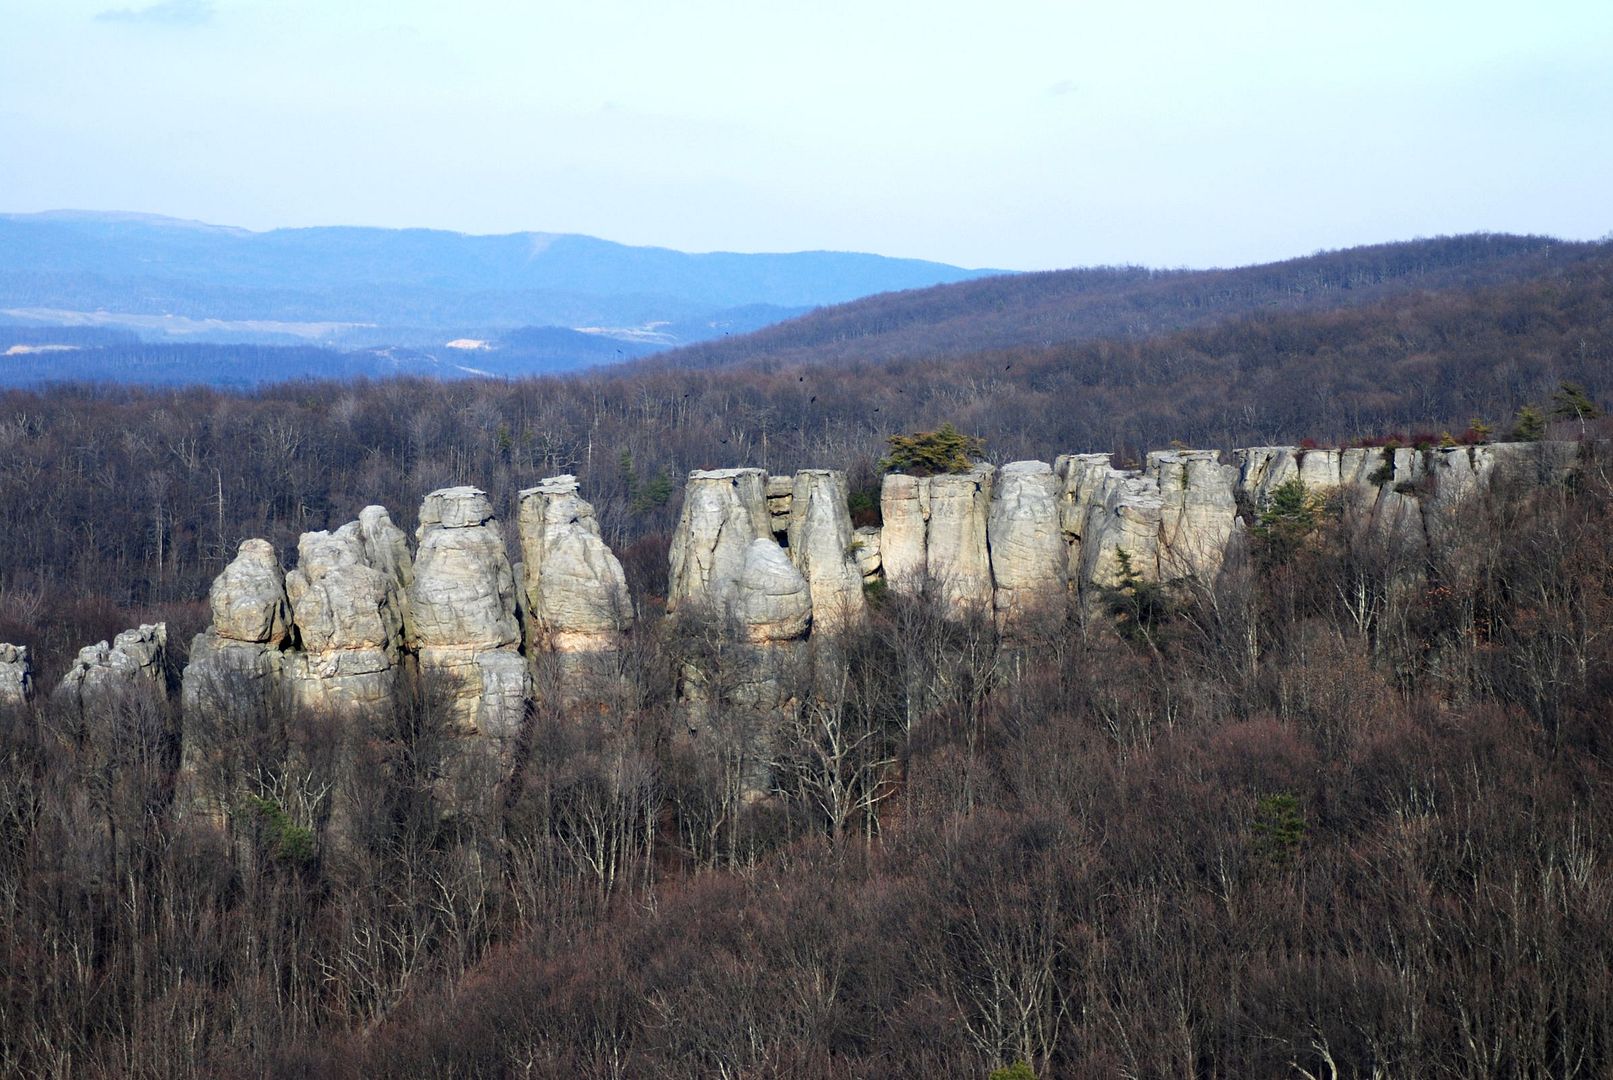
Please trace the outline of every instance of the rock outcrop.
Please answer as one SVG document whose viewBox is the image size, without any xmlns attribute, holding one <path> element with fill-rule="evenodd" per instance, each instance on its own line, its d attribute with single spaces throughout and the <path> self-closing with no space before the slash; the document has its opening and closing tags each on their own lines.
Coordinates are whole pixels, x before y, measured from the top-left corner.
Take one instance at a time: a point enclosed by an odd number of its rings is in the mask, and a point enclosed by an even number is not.
<svg viewBox="0 0 1613 1080">
<path fill-rule="evenodd" d="M 264 707 L 278 700 L 284 671 L 284 650 L 293 635 L 293 617 L 285 586 L 285 577 L 272 545 L 262 539 L 248 539 L 239 546 L 237 556 L 215 580 L 210 590 L 211 626 L 193 639 L 182 685 L 182 703 L 187 715 L 209 708 L 243 708 L 248 702 Z"/>
<path fill-rule="evenodd" d="M 524 658 L 518 653 L 521 640 L 514 573 L 507 554 L 503 534 L 485 492 L 470 486 L 439 489 L 426 496 L 421 508 L 412 581 L 406 592 L 409 615 L 408 644 L 418 658 L 423 677 L 437 680 L 449 696 L 454 714 L 464 731 L 510 740 L 520 731 L 530 679 Z"/>
<path fill-rule="evenodd" d="M 0 707 L 20 708 L 27 705 L 33 698 L 33 675 L 28 646 L 0 642 Z"/>
<path fill-rule="evenodd" d="M 1069 556 L 1061 516 L 1061 485 L 1051 465 L 1036 460 L 1008 463 L 999 471 L 987 521 L 987 536 L 994 587 L 994 606 L 1000 620 L 1006 623 L 1027 614 L 1062 604 L 1067 590 Z"/>
<path fill-rule="evenodd" d="M 809 584 L 810 614 L 817 632 L 832 631 L 848 624 L 864 615 L 863 573 L 858 560 L 848 504 L 848 487 L 844 471 L 808 468 L 795 474 L 787 532 L 790 560 Z"/>
<path fill-rule="evenodd" d="M 786 534 L 790 522 L 794 488 L 794 479 L 788 475 L 767 476 L 765 491 L 772 532 L 781 537 Z"/>
<path fill-rule="evenodd" d="M 853 551 L 864 585 L 872 584 L 882 578 L 882 567 L 881 528 L 877 526 L 860 526 L 855 529 L 852 544 Z"/>
<path fill-rule="evenodd" d="M 578 484 L 572 475 L 552 477 L 520 493 L 519 532 L 522 555 L 524 609 L 528 640 L 534 648 L 568 654 L 616 651 L 634 619 L 634 608 L 621 564 L 601 538 L 593 506 L 578 496 Z"/>
<path fill-rule="evenodd" d="M 992 604 L 992 574 L 986 533 L 995 467 L 981 463 L 967 473 L 916 477 L 897 474 L 886 475 L 881 492 L 882 518 L 881 557 L 888 584 L 899 593 L 914 594 L 926 587 L 934 589 L 950 614 L 961 615 L 967 610 L 990 611 Z"/>
<path fill-rule="evenodd" d="M 671 544 L 667 610 L 671 614 L 695 605 L 721 609 L 731 604 L 752 542 L 760 538 L 773 542 L 772 518 L 767 504 L 765 472 L 755 467 L 691 472 L 686 485 L 683 509 Z"/>
<path fill-rule="evenodd" d="M 786 642 L 804 637 L 812 623 L 814 608 L 810 585 L 786 552 L 770 539 L 758 538 L 748 545 L 740 574 L 727 611 L 745 642 L 759 644 Z"/>
<path fill-rule="evenodd" d="M 350 522 L 334 532 L 318 531 L 303 534 L 298 543 L 298 565 L 284 579 L 301 650 L 285 657 L 285 681 L 293 702 L 303 707 L 336 710 L 380 707 L 391 701 L 403 640 L 403 604 L 395 576 L 371 566 L 359 522 Z"/>
<path fill-rule="evenodd" d="M 80 708 L 89 706 L 99 700 L 113 700 L 131 694 L 160 694 L 164 691 L 166 654 L 166 624 L 158 622 L 123 631 L 110 643 L 103 641 L 80 650 L 77 657 L 53 693 L 53 699 Z"/>
<path fill-rule="evenodd" d="M 1145 471 L 1160 489 L 1161 507 L 1158 574 L 1164 581 L 1188 576 L 1211 583 L 1219 573 L 1235 533 L 1241 528 L 1235 490 L 1239 473 L 1235 467 L 1221 465 L 1216 451 L 1184 450 L 1149 453 Z"/>
</svg>

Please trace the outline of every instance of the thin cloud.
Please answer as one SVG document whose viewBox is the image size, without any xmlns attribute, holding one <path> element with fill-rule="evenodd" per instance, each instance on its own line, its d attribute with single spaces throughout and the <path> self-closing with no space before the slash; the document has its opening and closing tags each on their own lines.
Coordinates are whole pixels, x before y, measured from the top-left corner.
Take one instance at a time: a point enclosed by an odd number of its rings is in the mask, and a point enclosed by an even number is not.
<svg viewBox="0 0 1613 1080">
<path fill-rule="evenodd" d="M 198 26 L 211 21 L 215 12 L 215 6 L 212 0 L 161 0 L 161 2 L 138 8 L 105 9 L 94 16 L 97 21 L 169 26 Z"/>
<path fill-rule="evenodd" d="M 1074 80 L 1061 80 L 1048 87 L 1047 94 L 1053 97 L 1067 96 L 1076 92 L 1080 88 Z"/>
</svg>

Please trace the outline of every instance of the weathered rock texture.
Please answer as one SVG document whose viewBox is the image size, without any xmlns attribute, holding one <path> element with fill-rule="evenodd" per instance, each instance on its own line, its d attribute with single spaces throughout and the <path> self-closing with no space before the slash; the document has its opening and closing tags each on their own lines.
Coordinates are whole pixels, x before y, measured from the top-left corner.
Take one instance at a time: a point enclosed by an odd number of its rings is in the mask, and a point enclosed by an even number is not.
<svg viewBox="0 0 1613 1080">
<path fill-rule="evenodd" d="M 767 505 L 765 472 L 754 467 L 693 472 L 689 475 L 680 520 L 671 544 L 667 610 L 670 614 L 692 605 L 721 609 L 732 604 L 752 540 L 773 539 L 772 519 Z"/>
<path fill-rule="evenodd" d="M 579 497 L 574 476 L 551 477 L 520 493 L 518 527 L 523 562 L 515 568 L 521 587 L 523 628 L 529 664 L 544 690 L 568 705 L 610 702 L 623 691 L 617 657 L 634 621 L 634 607 L 621 564 L 602 539 L 593 506 Z"/>
<path fill-rule="evenodd" d="M 1063 603 L 1068 581 L 1068 552 L 1061 515 L 1062 489 L 1051 465 L 1037 460 L 1006 464 L 998 474 L 987 523 L 987 536 L 994 587 L 994 605 L 1000 619 L 1008 620 Z"/>
<path fill-rule="evenodd" d="M 33 675 L 28 646 L 0 642 L 0 706 L 13 708 L 27 705 L 33 698 Z"/>
<path fill-rule="evenodd" d="M 1149 453 L 1145 470 L 1160 489 L 1161 507 L 1158 573 L 1164 579 L 1190 577 L 1212 582 L 1219 572 L 1234 535 L 1240 527 L 1235 489 L 1239 471 L 1235 467 L 1221 465 L 1216 451 L 1184 450 Z"/>
<path fill-rule="evenodd" d="M 412 581 L 406 592 L 409 614 L 408 643 L 418 657 L 423 677 L 437 680 L 448 695 L 455 715 L 463 729 L 499 739 L 512 738 L 521 729 L 528 676 L 519 648 L 521 640 L 514 573 L 507 555 L 503 535 L 485 492 L 472 487 L 454 487 L 431 492 L 422 503 Z"/>
<path fill-rule="evenodd" d="M 853 551 L 864 584 L 871 584 L 879 580 L 882 575 L 881 529 L 877 526 L 861 526 L 855 529 L 852 543 Z"/>
<path fill-rule="evenodd" d="M 370 565 L 359 523 L 352 522 L 333 532 L 305 532 L 298 542 L 298 566 L 286 575 L 285 584 L 301 649 L 285 658 L 286 685 L 293 701 L 303 707 L 329 709 L 371 708 L 391 701 L 403 640 L 403 604 L 395 577 Z"/>
<path fill-rule="evenodd" d="M 895 474 L 885 477 L 881 494 L 882 519 L 881 557 L 888 584 L 898 593 L 913 594 L 927 587 L 934 589 L 951 613 L 960 615 L 967 610 L 989 611 L 992 603 L 992 575 L 986 534 L 995 468 L 982 463 L 967 473 L 917 477 Z"/>
<path fill-rule="evenodd" d="M 210 591 L 211 625 L 193 639 L 188 663 L 183 674 L 182 704 L 188 714 L 207 708 L 265 706 L 279 699 L 284 671 L 284 647 L 291 643 L 293 619 L 282 570 L 272 545 L 262 539 L 249 539 L 241 543 L 236 558 L 215 580 Z"/>
<path fill-rule="evenodd" d="M 848 485 L 843 471 L 811 469 L 798 472 L 794 477 L 787 534 L 790 560 L 809 584 L 810 612 L 818 631 L 835 630 L 864 615 L 863 574 L 854 545 L 854 535 L 848 505 Z"/>
<path fill-rule="evenodd" d="M 579 497 L 575 476 L 551 477 L 520 493 L 519 530 L 522 555 L 524 608 L 528 640 L 534 647 L 564 653 L 615 651 L 635 618 L 622 564 L 602 540 L 593 506 Z"/>
<path fill-rule="evenodd" d="M 163 692 L 165 680 L 166 644 L 166 624 L 157 622 L 121 632 L 110 644 L 104 641 L 82 649 L 54 692 L 55 699 L 79 707 L 89 706 L 96 701 L 131 694 Z"/>
</svg>

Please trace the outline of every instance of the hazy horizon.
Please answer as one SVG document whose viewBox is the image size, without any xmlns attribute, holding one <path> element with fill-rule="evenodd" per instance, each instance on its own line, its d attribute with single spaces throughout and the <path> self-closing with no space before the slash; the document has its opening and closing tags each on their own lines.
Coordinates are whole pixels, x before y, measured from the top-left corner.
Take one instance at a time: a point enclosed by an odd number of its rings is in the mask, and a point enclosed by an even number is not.
<svg viewBox="0 0 1613 1080">
<path fill-rule="evenodd" d="M 666 9 L 626 0 L 561 11 L 476 1 L 447 10 L 417 0 L 326 5 L 258 0 L 0 0 L 8 31 L 0 48 L 0 205 L 24 213 L 71 207 L 156 214 L 251 229 L 349 225 L 491 234 L 571 233 L 692 252 L 855 251 L 1011 270 L 1122 263 L 1164 267 L 1245 265 L 1356 245 L 1454 233 L 1511 232 L 1596 240 L 1613 230 L 1604 195 L 1612 179 L 1613 5 L 1561 1 L 1521 12 L 1501 3 L 1364 4 L 1326 11 L 1158 2 L 1119 9 L 1023 0 L 980 12 L 903 3 L 829 5 L 807 16 L 712 0 Z"/>
</svg>

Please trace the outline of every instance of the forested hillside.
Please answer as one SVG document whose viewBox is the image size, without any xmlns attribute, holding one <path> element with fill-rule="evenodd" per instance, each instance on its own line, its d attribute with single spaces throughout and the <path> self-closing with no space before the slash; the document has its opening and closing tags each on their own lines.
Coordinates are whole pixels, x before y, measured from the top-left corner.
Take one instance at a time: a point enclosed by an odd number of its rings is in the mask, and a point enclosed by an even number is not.
<svg viewBox="0 0 1613 1080">
<path fill-rule="evenodd" d="M 1608 257 L 1613 244 L 1564 243 L 1549 238 L 1478 234 L 1353 248 L 1269 264 L 1229 270 L 1163 270 L 1128 267 L 1077 269 L 994 278 L 876 296 L 822 310 L 737 339 L 711 341 L 667 354 L 657 359 L 692 368 L 748 363 L 851 362 L 958 355 L 994 349 L 1048 347 L 1106 339 L 1137 340 L 1245 316 L 1367 306 L 1396 295 L 1426 290 L 1462 289 L 1573 276 L 1588 262 Z"/>
</svg>

